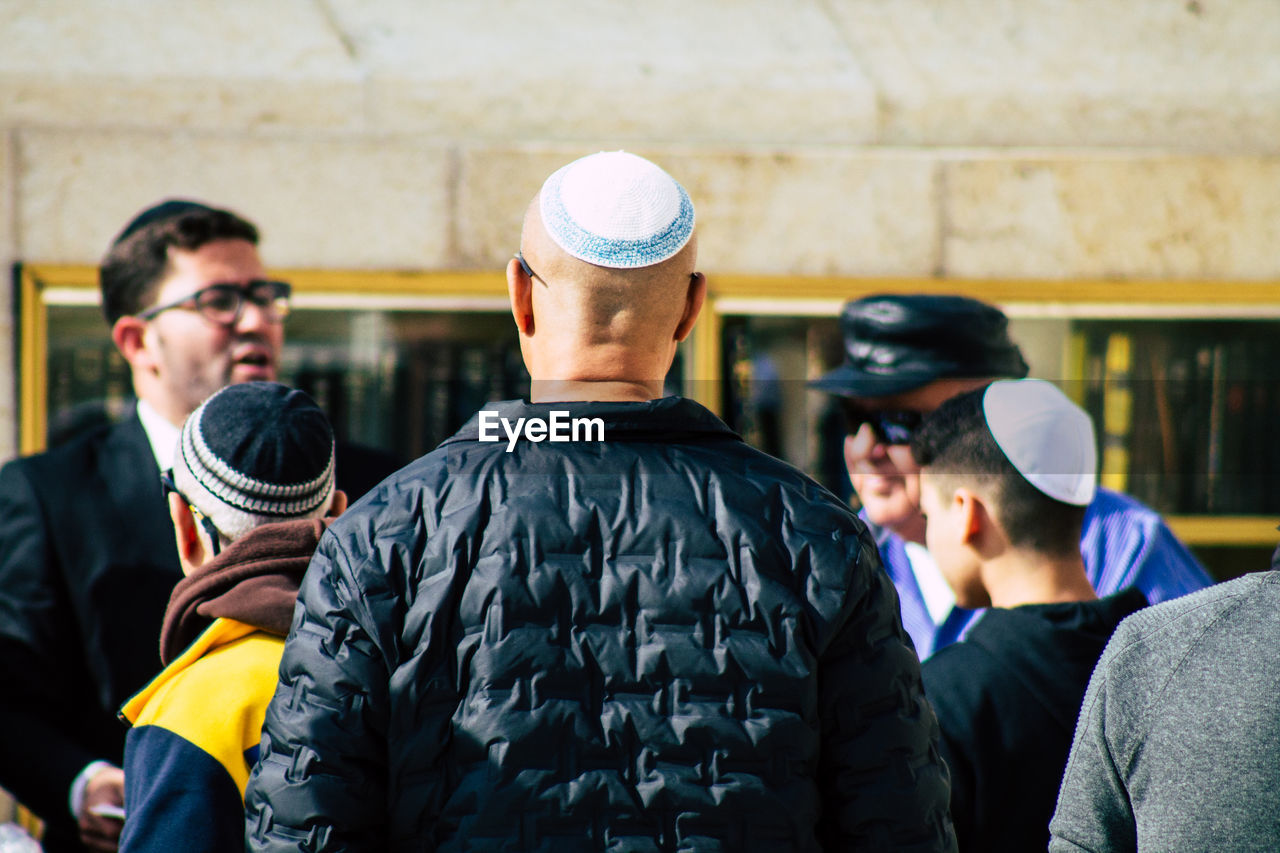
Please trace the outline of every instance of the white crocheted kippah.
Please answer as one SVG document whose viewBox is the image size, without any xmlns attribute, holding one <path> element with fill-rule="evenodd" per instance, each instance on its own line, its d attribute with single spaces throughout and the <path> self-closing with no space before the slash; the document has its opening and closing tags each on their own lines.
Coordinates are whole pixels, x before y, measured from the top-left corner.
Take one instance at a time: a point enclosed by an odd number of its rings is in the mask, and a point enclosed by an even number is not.
<svg viewBox="0 0 1280 853">
<path fill-rule="evenodd" d="M 986 390 L 983 400 L 984 412 L 988 426 L 997 444 L 1018 472 L 1037 489 L 1049 497 L 1068 504 L 1086 506 L 1094 499 L 1097 481 L 1097 452 L 1093 424 L 1090 416 L 1050 382 L 1036 379 L 995 381 Z"/>
<path fill-rule="evenodd" d="M 680 252 L 694 233 L 695 211 L 686 190 L 661 168 L 644 158 L 622 151 L 591 154 L 560 168 L 545 181 L 540 194 L 540 210 L 545 230 L 559 246 L 572 256 L 598 266 L 623 269 L 644 267 L 662 262 Z"/>
</svg>

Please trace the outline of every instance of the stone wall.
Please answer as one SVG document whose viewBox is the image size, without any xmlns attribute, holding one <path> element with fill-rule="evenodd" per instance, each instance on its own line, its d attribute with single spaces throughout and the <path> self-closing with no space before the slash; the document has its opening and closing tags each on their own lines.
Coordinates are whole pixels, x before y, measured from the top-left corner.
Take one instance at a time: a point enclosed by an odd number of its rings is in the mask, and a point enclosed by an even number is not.
<svg viewBox="0 0 1280 853">
<path fill-rule="evenodd" d="M 1280 14 L 1273 0 L 948 0 L 798 0 L 503 2 L 423 3 L 418 0 L 192 0 L 181 5 L 135 0 L 0 0 L 0 262 L 94 263 L 130 214 L 165 195 L 195 196 L 238 209 L 261 225 L 268 264 L 293 267 L 432 270 L 498 268 L 515 246 L 523 206 L 549 170 L 585 152 L 622 147 L 653 157 L 685 183 L 698 203 L 705 271 L 807 275 L 1007 278 L 1280 279 Z M 13 349 L 0 347 L 0 459 L 16 447 Z M 0 310 L 0 331 L 12 339 L 15 315 Z"/>
</svg>

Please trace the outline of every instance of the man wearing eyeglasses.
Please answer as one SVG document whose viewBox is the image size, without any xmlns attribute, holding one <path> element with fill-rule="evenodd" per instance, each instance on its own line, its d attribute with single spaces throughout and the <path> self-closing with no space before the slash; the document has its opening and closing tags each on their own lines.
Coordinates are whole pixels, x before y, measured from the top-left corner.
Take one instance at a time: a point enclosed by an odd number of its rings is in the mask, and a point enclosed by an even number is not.
<svg viewBox="0 0 1280 853">
<path fill-rule="evenodd" d="M 925 417 L 950 398 L 998 379 L 1026 377 L 1029 369 L 1016 343 L 1009 337 L 1006 315 L 990 305 L 958 295 L 873 295 L 845 303 L 840 319 L 846 357 L 839 367 L 810 384 L 838 397 L 848 425 L 843 451 L 849 476 L 880 549 L 882 560 L 899 593 L 903 621 L 922 660 L 963 636 L 981 613 L 955 606 L 954 597 L 924 546 L 925 521 L 919 509 L 919 470 L 910 451 L 910 440 Z M 1100 488 L 1085 517 L 1081 547 L 1090 581 L 1102 596 L 1134 585 L 1154 604 L 1211 585 L 1210 577 L 1154 511 L 1126 495 Z"/>
<path fill-rule="evenodd" d="M 158 472 L 170 467 L 181 424 L 206 398 L 228 384 L 277 378 L 290 285 L 268 279 L 257 251 L 257 227 L 233 213 L 194 202 L 170 200 L 142 211 L 116 238 L 99 268 L 103 308 L 114 342 L 129 365 L 138 402 L 136 413 L 117 424 L 96 428 L 50 451 L 11 462 L 0 471 L 0 783 L 46 822 L 45 851 L 115 850 L 121 826 L 123 728 L 115 717 L 116 708 L 160 669 L 155 640 L 172 587 L 182 576 Z M 383 460 L 380 472 L 362 470 L 339 459 L 337 472 L 380 478 L 396 467 Z"/>
</svg>

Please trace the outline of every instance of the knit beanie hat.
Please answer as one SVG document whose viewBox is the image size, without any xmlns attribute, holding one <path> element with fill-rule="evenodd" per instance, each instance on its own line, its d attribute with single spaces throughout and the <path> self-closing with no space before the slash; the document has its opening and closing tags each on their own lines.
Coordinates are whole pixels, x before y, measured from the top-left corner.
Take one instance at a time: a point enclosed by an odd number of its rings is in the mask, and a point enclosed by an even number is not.
<svg viewBox="0 0 1280 853">
<path fill-rule="evenodd" d="M 328 508 L 334 488 L 334 436 L 329 420 L 308 394 L 275 382 L 246 382 L 225 387 L 208 398 L 183 424 L 172 471 L 175 486 L 193 507 L 206 516 L 224 537 L 232 541 L 259 525 L 290 519 L 321 518 Z"/>
</svg>

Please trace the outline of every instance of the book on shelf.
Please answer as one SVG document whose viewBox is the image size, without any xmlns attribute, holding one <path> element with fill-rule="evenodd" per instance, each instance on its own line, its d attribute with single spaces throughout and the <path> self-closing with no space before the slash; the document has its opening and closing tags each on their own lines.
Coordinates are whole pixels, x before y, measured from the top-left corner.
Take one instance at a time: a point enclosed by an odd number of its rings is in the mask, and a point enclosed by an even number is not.
<svg viewBox="0 0 1280 853">
<path fill-rule="evenodd" d="M 1133 361 L 1132 337 L 1129 333 L 1116 331 L 1108 336 L 1103 360 L 1102 421 L 1100 456 L 1100 484 L 1112 490 L 1123 492 L 1128 490 L 1130 468 L 1130 444 L 1133 425 L 1133 390 L 1131 380 Z"/>
<path fill-rule="evenodd" d="M 1129 438 L 1129 465 L 1128 492 L 1157 511 L 1169 512 L 1177 505 L 1173 478 L 1167 474 L 1177 466 L 1170 464 L 1170 451 L 1177 445 L 1174 434 L 1175 419 L 1170 407 L 1168 375 L 1169 343 L 1163 336 L 1134 334 L 1132 351 L 1132 379 L 1133 415 Z"/>
<path fill-rule="evenodd" d="M 454 349 L 451 344 L 427 342 L 416 347 L 414 358 L 423 362 L 416 374 L 422 383 L 421 387 L 409 389 L 409 399 L 417 411 L 421 432 L 410 437 L 415 446 L 415 455 L 422 455 L 433 449 L 452 432 L 452 388 L 454 373 Z"/>
<path fill-rule="evenodd" d="M 490 370 L 491 358 L 488 347 L 482 344 L 459 344 L 454 347 L 456 370 L 453 381 L 449 430 L 450 434 L 459 428 L 494 398 L 492 394 L 493 386 Z"/>
<path fill-rule="evenodd" d="M 1184 342 L 1166 341 L 1167 350 L 1153 368 L 1153 381 L 1159 384 L 1156 415 L 1160 424 L 1160 465 L 1162 474 L 1161 493 L 1163 499 L 1152 506 L 1163 512 L 1183 512 L 1193 505 L 1192 484 L 1196 453 L 1197 425 L 1196 355 Z"/>
<path fill-rule="evenodd" d="M 1280 512 L 1280 489 L 1271 473 L 1280 469 L 1280 448 L 1269 434 L 1280 415 L 1280 375 L 1271 330 L 1263 323 L 1239 321 L 1117 322 L 1095 321 L 1080 324 L 1076 331 L 1084 333 L 1069 383 L 1098 428 L 1102 485 L 1129 493 L 1163 513 L 1256 515 Z"/>
<path fill-rule="evenodd" d="M 1216 491 L 1211 497 L 1211 512 L 1241 514 L 1260 504 L 1252 494 L 1249 462 L 1245 454 L 1246 447 L 1250 442 L 1249 433 L 1257 431 L 1249 428 L 1252 375 L 1249 359 L 1248 342 L 1240 338 L 1233 338 L 1222 345 L 1222 375 L 1220 429 L 1220 471 L 1216 484 Z"/>
</svg>

